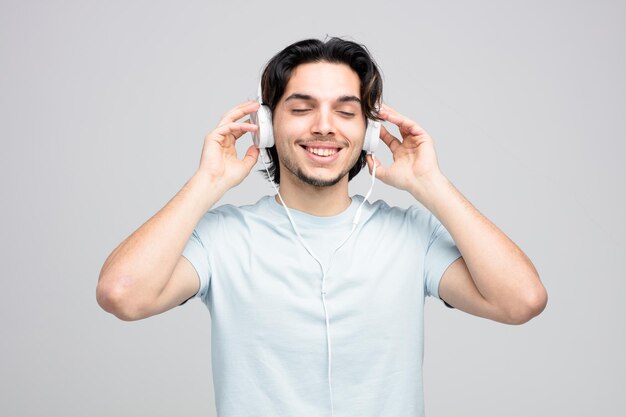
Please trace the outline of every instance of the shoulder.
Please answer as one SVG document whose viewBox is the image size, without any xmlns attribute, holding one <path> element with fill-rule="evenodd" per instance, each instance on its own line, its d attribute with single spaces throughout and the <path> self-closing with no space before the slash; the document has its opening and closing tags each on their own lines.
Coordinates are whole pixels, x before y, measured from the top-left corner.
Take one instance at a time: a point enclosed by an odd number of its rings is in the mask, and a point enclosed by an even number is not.
<svg viewBox="0 0 626 417">
<path fill-rule="evenodd" d="M 245 230 L 258 230 L 257 226 L 261 223 L 272 223 L 268 215 L 262 213 L 266 210 L 262 207 L 266 205 L 265 196 L 255 203 L 239 206 L 231 204 L 225 204 L 214 207 L 204 213 L 198 222 L 193 232 L 205 245 L 212 241 L 218 241 L 227 235 L 231 237 L 235 231 L 239 234 Z"/>
<path fill-rule="evenodd" d="M 443 227 L 437 218 L 429 211 L 421 205 L 415 204 L 405 207 L 393 206 L 382 200 L 378 200 L 372 203 L 365 202 L 362 217 L 364 225 L 379 231 L 382 233 L 394 235 L 398 238 L 403 237 L 413 239 L 423 247 L 427 247 L 432 240 L 442 233 Z"/>
<path fill-rule="evenodd" d="M 250 219 L 267 217 L 270 212 L 272 211 L 268 200 L 271 196 L 265 196 L 260 198 L 256 203 L 243 205 L 225 204 L 215 207 L 205 213 L 203 219 L 209 221 L 222 223 L 245 222 L 252 220 Z"/>
<path fill-rule="evenodd" d="M 411 205 L 408 207 L 400 207 L 388 204 L 385 200 L 380 199 L 371 203 L 366 201 L 363 208 L 364 213 L 367 213 L 368 219 L 375 221 L 386 221 L 409 222 L 413 223 L 418 222 L 427 223 L 431 221 L 432 214 L 424 208 L 418 205 Z M 358 196 L 361 200 L 364 197 Z"/>
</svg>

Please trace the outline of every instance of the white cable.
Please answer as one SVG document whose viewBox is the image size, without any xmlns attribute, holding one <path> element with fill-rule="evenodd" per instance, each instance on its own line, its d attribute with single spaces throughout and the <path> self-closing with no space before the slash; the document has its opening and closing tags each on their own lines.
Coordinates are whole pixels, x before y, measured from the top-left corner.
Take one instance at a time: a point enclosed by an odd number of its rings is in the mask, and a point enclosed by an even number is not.
<svg viewBox="0 0 626 417">
<path fill-rule="evenodd" d="M 361 213 L 361 209 L 363 205 L 368 199 L 371 194 L 375 182 L 376 164 L 376 160 L 373 152 L 368 154 L 371 155 L 373 163 L 372 178 L 371 184 L 370 188 L 363 201 L 357 210 L 353 223 L 354 225 L 358 224 L 358 222 L 360 218 Z"/>
<path fill-rule="evenodd" d="M 360 218 L 362 207 L 372 192 L 375 181 L 376 164 L 376 160 L 373 153 L 369 153 L 372 157 L 373 163 L 372 180 L 370 188 L 364 199 L 358 208 L 352 223 L 352 227 L 350 233 L 330 255 L 328 267 L 324 269 L 323 264 L 309 247 L 301 236 L 291 215 L 290 211 L 284 201 L 276 185 L 272 179 L 266 162 L 261 150 L 260 155 L 271 183 L 278 195 L 296 235 L 304 247 L 311 256 L 319 265 L 322 271 L 322 287 L 321 291 L 322 299 L 325 314 L 328 360 L 328 376 L 331 412 L 331 417 L 334 416 L 333 394 L 332 387 L 332 363 L 330 331 L 330 325 L 325 296 L 325 283 L 326 273 L 330 268 L 333 256 L 348 240 L 356 229 Z"/>
</svg>

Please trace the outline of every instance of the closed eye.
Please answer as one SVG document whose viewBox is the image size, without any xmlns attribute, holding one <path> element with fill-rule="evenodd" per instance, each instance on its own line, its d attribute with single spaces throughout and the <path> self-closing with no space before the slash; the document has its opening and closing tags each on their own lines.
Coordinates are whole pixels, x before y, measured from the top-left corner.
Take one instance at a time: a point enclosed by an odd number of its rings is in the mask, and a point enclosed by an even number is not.
<svg viewBox="0 0 626 417">
<path fill-rule="evenodd" d="M 308 111 L 311 109 L 292 109 L 292 112 L 297 113 L 303 113 Z"/>
</svg>

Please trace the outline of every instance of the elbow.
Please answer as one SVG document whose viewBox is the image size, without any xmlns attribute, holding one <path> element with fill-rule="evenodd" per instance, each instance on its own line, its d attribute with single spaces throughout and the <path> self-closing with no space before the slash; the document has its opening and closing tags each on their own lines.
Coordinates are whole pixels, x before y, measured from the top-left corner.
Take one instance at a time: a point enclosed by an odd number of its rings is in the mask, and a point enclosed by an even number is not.
<svg viewBox="0 0 626 417">
<path fill-rule="evenodd" d="M 543 312 L 546 307 L 548 298 L 546 289 L 540 283 L 536 288 L 531 291 L 528 291 L 524 300 L 519 302 L 517 306 L 509 312 L 508 317 L 507 324 L 516 325 L 520 325 L 526 323 Z"/>
<path fill-rule="evenodd" d="M 144 318 L 141 314 L 141 310 L 136 303 L 129 302 L 129 296 L 125 290 L 125 286 L 121 283 L 119 279 L 113 279 L 101 276 L 96 289 L 96 300 L 99 306 L 105 311 L 112 314 L 121 320 L 126 321 L 135 321 Z"/>
</svg>

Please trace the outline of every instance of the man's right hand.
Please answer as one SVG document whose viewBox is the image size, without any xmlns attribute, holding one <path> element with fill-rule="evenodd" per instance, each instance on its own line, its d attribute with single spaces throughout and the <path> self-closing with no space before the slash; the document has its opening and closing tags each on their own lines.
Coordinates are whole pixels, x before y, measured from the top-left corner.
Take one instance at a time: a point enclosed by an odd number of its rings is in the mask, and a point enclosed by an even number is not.
<svg viewBox="0 0 626 417">
<path fill-rule="evenodd" d="M 240 104 L 225 114 L 220 121 L 217 128 L 205 137 L 200 164 L 195 176 L 202 176 L 223 187 L 229 189 L 241 183 L 245 177 L 249 174 L 256 163 L 260 151 L 255 145 L 251 145 L 247 150 L 243 160 L 238 160 L 235 145 L 236 140 L 247 132 L 257 131 L 258 127 L 247 120 L 239 123 L 238 120 L 258 110 L 261 104 L 253 100 Z"/>
<path fill-rule="evenodd" d="M 242 182 L 252 169 L 259 155 L 259 149 L 253 145 L 249 147 L 243 159 L 239 160 L 236 153 L 235 141 L 247 132 L 255 131 L 257 127 L 247 121 L 237 122 L 242 118 L 258 110 L 260 103 L 246 101 L 224 115 L 217 128 L 206 136 L 202 151 L 200 166 L 194 175 L 168 203 L 115 249 L 108 257 L 101 270 L 96 293 L 97 299 L 102 308 L 125 320 L 137 320 L 157 314 L 175 307 L 195 294 L 200 288 L 200 277 L 192 264 L 181 254 L 199 220 L 221 197 L 226 191 Z"/>
</svg>

